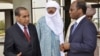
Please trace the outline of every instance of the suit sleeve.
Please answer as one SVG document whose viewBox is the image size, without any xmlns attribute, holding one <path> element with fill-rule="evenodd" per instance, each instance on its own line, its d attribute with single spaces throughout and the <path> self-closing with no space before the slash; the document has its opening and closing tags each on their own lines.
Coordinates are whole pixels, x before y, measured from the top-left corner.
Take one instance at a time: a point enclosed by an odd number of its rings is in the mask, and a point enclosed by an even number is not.
<svg viewBox="0 0 100 56">
<path fill-rule="evenodd" d="M 10 31 L 7 30 L 5 35 L 5 39 L 4 48 L 4 55 L 7 56 L 15 56 L 17 55 L 13 52 L 15 52 L 13 48 L 14 48 L 13 44 L 14 44 L 12 36 Z"/>
<path fill-rule="evenodd" d="M 73 52 L 94 52 L 94 51 L 96 47 L 97 39 L 97 35 L 96 37 L 97 33 L 96 29 L 94 25 L 95 24 L 89 23 L 88 24 L 84 24 L 86 25 L 84 26 L 82 32 L 83 30 L 82 34 L 83 40 L 81 43 L 70 43 L 70 51 Z"/>
</svg>

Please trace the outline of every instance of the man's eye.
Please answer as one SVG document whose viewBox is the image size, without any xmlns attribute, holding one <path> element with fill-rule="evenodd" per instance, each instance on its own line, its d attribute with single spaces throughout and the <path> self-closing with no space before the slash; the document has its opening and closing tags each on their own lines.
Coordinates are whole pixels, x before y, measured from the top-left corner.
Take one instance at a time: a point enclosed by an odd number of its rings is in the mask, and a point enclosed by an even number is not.
<svg viewBox="0 0 100 56">
<path fill-rule="evenodd" d="M 23 16 L 23 18 L 26 18 L 26 16 Z"/>
</svg>

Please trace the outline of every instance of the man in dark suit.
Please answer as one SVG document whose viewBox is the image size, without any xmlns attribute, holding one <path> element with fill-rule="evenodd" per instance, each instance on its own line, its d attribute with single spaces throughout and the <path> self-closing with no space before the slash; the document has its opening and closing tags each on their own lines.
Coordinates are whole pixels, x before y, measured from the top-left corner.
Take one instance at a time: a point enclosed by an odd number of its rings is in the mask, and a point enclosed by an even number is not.
<svg viewBox="0 0 100 56">
<path fill-rule="evenodd" d="M 96 27 L 94 25 L 91 21 L 87 19 L 85 13 L 86 15 L 86 3 L 84 1 L 80 1 L 79 0 L 75 1 L 71 4 L 70 9 L 69 11 L 70 15 L 71 18 L 76 20 L 74 24 L 72 25 L 70 33 L 69 42 L 67 43 L 62 44 L 61 46 L 61 50 L 67 50 L 68 51 L 67 56 L 94 56 L 94 51 L 96 47 L 97 38 L 96 34 L 97 35 Z"/>
<path fill-rule="evenodd" d="M 5 40 L 4 47 L 4 55 L 7 56 L 41 56 L 40 48 L 39 43 L 38 37 L 37 34 L 35 26 L 33 24 L 29 23 L 30 19 L 29 21 L 29 13 L 27 9 L 23 7 L 19 7 L 15 9 L 15 17 L 17 22 L 15 22 L 17 23 L 13 25 L 13 26 L 6 30 Z"/>
</svg>

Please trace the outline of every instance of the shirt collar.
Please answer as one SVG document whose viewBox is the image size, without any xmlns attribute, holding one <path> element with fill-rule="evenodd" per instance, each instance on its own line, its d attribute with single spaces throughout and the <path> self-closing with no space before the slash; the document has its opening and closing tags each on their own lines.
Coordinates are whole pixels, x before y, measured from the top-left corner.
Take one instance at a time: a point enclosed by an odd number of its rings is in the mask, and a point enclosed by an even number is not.
<svg viewBox="0 0 100 56">
<path fill-rule="evenodd" d="M 17 23 L 19 27 L 20 27 L 23 32 L 24 30 L 24 26 L 22 25 L 18 22 Z M 27 27 L 27 26 L 26 25 L 26 27 Z"/>
<path fill-rule="evenodd" d="M 87 16 L 85 15 L 84 15 L 80 17 L 76 20 L 77 25 L 78 24 L 79 24 L 81 20 L 85 17 Z"/>
</svg>

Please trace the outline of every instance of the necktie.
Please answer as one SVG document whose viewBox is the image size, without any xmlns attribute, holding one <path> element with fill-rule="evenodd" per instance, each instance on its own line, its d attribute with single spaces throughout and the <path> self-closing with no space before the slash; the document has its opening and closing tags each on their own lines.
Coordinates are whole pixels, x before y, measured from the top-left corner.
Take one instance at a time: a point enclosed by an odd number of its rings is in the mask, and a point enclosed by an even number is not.
<svg viewBox="0 0 100 56">
<path fill-rule="evenodd" d="M 72 35 L 75 30 L 77 26 L 77 22 L 75 22 L 71 27 L 71 33 Z"/>
<path fill-rule="evenodd" d="M 27 27 L 24 27 L 24 32 L 25 36 L 28 41 L 29 43 L 30 41 L 30 37 L 27 31 Z"/>
</svg>

